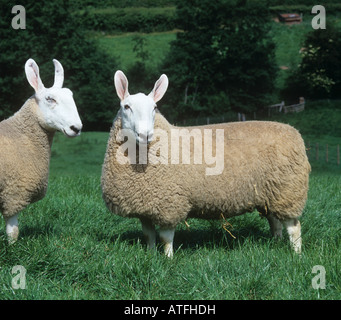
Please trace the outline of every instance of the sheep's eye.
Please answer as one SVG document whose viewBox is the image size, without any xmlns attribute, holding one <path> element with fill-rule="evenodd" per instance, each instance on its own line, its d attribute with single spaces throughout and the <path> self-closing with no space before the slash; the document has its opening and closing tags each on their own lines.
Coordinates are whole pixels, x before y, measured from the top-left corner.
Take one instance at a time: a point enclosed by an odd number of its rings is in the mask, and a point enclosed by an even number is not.
<svg viewBox="0 0 341 320">
<path fill-rule="evenodd" d="M 45 98 L 47 99 L 46 100 L 50 103 L 56 103 L 56 100 L 49 96 Z"/>
<path fill-rule="evenodd" d="M 124 104 L 124 109 L 128 110 L 129 108 L 130 110 L 130 106 L 126 104 L 125 106 Z"/>
</svg>

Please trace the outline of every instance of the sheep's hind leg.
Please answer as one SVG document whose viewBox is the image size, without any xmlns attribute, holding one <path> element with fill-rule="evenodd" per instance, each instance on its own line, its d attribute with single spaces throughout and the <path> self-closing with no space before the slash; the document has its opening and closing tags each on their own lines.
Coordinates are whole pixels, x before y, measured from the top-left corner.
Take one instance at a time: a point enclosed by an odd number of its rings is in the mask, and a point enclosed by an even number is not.
<svg viewBox="0 0 341 320">
<path fill-rule="evenodd" d="M 8 238 L 9 244 L 12 244 L 17 241 L 19 233 L 18 224 L 18 214 L 15 215 L 9 218 L 5 218 L 6 224 L 6 231 Z"/>
<path fill-rule="evenodd" d="M 295 218 L 291 219 L 285 220 L 284 219 L 283 224 L 286 228 L 289 236 L 290 242 L 295 252 L 299 254 L 301 253 L 301 246 L 302 242 L 301 235 L 301 226 L 299 220 Z"/>
<path fill-rule="evenodd" d="M 164 244 L 164 251 L 165 255 L 169 258 L 172 258 L 173 256 L 173 242 L 175 230 L 175 228 L 173 229 L 160 229 L 159 233 L 160 235 L 160 237 Z"/>
<path fill-rule="evenodd" d="M 282 227 L 283 227 L 281 222 L 276 217 L 271 214 L 270 214 L 266 216 L 267 220 L 268 220 L 272 236 L 276 238 L 282 238 Z"/>
<path fill-rule="evenodd" d="M 142 229 L 142 231 L 145 237 L 147 243 L 147 247 L 150 249 L 155 249 L 155 245 L 156 237 L 155 227 L 151 221 L 147 219 L 141 219 Z"/>
</svg>

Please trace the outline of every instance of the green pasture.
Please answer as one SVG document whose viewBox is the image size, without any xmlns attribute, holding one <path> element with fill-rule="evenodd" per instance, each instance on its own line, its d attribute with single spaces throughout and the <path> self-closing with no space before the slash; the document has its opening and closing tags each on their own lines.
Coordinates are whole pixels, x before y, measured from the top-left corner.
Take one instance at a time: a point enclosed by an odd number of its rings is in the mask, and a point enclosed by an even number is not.
<svg viewBox="0 0 341 320">
<path fill-rule="evenodd" d="M 175 31 L 148 33 L 128 33 L 117 35 L 94 33 L 92 35 L 97 41 L 102 50 L 109 54 L 109 56 L 116 58 L 119 63 L 120 67 L 123 71 L 132 66 L 137 60 L 136 54 L 134 51 L 134 37 L 139 36 L 145 39 L 145 49 L 148 54 L 148 58 L 145 62 L 147 67 L 153 70 L 160 64 L 168 51 L 170 47 L 170 42 L 176 39 L 176 30 Z"/>
</svg>

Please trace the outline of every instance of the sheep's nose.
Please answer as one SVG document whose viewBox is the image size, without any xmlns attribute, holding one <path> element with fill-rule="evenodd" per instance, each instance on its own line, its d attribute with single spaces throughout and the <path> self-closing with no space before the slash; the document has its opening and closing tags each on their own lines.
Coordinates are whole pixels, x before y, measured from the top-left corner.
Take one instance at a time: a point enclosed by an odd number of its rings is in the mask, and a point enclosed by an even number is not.
<svg viewBox="0 0 341 320">
<path fill-rule="evenodd" d="M 79 129 L 72 125 L 71 127 L 70 125 L 70 129 L 76 133 L 77 134 L 82 130 L 80 129 Z"/>
</svg>

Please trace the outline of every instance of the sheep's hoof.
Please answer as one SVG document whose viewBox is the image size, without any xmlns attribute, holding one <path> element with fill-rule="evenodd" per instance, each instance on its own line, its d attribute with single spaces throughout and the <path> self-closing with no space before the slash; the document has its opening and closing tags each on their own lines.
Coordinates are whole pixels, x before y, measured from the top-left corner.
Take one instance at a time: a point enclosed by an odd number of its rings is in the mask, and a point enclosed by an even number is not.
<svg viewBox="0 0 341 320">
<path fill-rule="evenodd" d="M 175 228 L 173 229 L 160 229 L 160 237 L 162 241 L 164 244 L 164 251 L 165 255 L 169 258 L 172 258 L 173 256 L 173 243 Z"/>
<path fill-rule="evenodd" d="M 13 245 L 17 240 L 18 239 L 19 231 L 17 227 L 14 227 L 12 231 L 10 232 L 12 233 L 8 233 L 8 243 L 9 245 Z"/>
<path fill-rule="evenodd" d="M 165 244 L 164 252 L 166 257 L 172 259 L 173 257 L 173 246 L 170 244 Z"/>
</svg>

